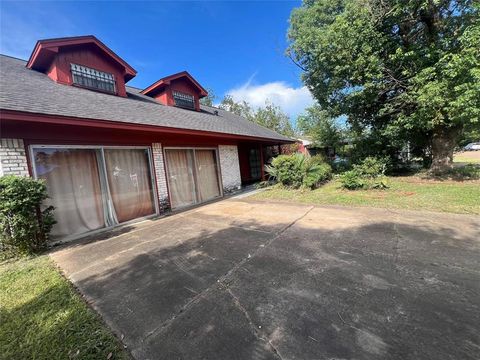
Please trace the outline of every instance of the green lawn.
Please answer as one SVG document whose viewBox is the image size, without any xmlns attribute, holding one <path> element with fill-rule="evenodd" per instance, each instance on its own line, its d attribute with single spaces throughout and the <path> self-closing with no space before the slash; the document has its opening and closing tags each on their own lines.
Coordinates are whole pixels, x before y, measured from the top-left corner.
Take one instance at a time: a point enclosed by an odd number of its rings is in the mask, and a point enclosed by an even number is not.
<svg viewBox="0 0 480 360">
<path fill-rule="evenodd" d="M 61 275 L 47 255 L 23 259 L 10 262 L 0 263 L 0 359 L 108 359 L 128 359 L 129 357 L 119 342 L 103 324 L 95 312 L 90 309 L 65 278 Z"/>
<path fill-rule="evenodd" d="M 459 163 L 464 164 L 468 163 L 475 164 L 480 164 L 480 152 L 476 151 L 478 152 L 468 152 L 455 154 L 453 159 L 455 163 Z"/>
<path fill-rule="evenodd" d="M 350 191 L 340 189 L 339 181 L 332 181 L 313 191 L 305 190 L 292 190 L 274 186 L 254 195 L 252 198 L 262 200 L 267 199 L 278 200 L 320 205 L 331 204 L 354 206 L 364 206 L 388 208 L 395 208 L 471 214 L 480 214 L 480 181 L 468 181 L 460 182 L 423 180 L 417 177 L 389 177 L 390 188 L 386 190 L 364 190 Z"/>
</svg>

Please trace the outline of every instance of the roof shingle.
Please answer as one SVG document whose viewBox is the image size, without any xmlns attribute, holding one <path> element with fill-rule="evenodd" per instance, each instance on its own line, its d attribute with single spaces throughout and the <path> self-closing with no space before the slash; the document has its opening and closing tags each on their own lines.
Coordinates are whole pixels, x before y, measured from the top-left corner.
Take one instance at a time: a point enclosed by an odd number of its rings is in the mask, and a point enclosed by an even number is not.
<svg viewBox="0 0 480 360">
<path fill-rule="evenodd" d="M 43 114 L 122 122 L 185 129 L 214 132 L 262 138 L 284 142 L 288 142 L 292 140 L 271 130 L 258 125 L 244 118 L 223 110 L 202 105 L 200 112 L 162 105 L 153 99 L 140 93 L 140 89 L 127 86 L 127 98 L 102 93 L 76 87 L 57 84 L 44 74 L 24 67 L 27 62 L 0 54 L 0 109 Z M 218 111 L 218 115 L 214 115 L 214 111 Z"/>
</svg>

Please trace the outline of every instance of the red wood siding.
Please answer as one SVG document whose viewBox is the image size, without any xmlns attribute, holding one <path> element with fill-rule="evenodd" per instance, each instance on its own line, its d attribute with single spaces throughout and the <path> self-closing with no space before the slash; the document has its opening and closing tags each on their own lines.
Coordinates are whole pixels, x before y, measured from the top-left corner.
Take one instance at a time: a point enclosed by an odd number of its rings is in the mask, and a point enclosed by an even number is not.
<svg viewBox="0 0 480 360">
<path fill-rule="evenodd" d="M 180 78 L 171 81 L 170 85 L 167 85 L 161 89 L 158 93 L 154 94 L 153 96 L 156 100 L 165 105 L 171 106 L 175 106 L 175 102 L 173 98 L 173 91 L 177 91 L 194 96 L 195 104 L 195 110 L 200 112 L 200 108 L 199 97 L 200 93 L 198 89 L 192 85 L 190 81 L 185 78 Z"/>
<path fill-rule="evenodd" d="M 105 72 L 111 73 L 115 76 L 117 94 L 120 96 L 127 97 L 125 86 L 124 75 L 124 69 L 108 57 L 103 53 L 93 46 L 84 46 L 75 46 L 63 49 L 62 48 L 55 57 L 46 73 L 51 79 L 61 84 L 72 85 L 73 82 L 71 72 L 70 64 L 73 63 L 81 65 Z"/>
</svg>

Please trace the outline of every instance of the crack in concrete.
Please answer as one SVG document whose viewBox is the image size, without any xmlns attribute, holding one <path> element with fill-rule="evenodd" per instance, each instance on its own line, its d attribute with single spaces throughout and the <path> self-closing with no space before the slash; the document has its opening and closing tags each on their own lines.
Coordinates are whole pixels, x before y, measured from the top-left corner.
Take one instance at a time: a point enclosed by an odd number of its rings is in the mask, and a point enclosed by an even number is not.
<svg viewBox="0 0 480 360">
<path fill-rule="evenodd" d="M 243 307 L 238 298 L 228 287 L 225 287 L 226 292 L 231 296 L 236 307 L 242 312 L 251 328 L 254 335 L 257 339 L 262 341 L 266 343 L 270 349 L 271 352 L 273 353 L 281 360 L 283 359 L 279 352 L 269 339 L 259 329 L 253 322 L 247 310 Z"/>
<path fill-rule="evenodd" d="M 169 328 L 177 317 L 188 310 L 201 299 L 214 290 L 219 283 L 225 288 L 226 280 L 236 271 L 248 261 L 256 256 L 260 252 L 267 248 L 269 246 L 276 240 L 286 231 L 296 223 L 302 219 L 316 207 L 311 206 L 303 214 L 276 232 L 274 236 L 262 246 L 260 246 L 251 254 L 249 254 L 244 258 L 233 266 L 227 273 L 222 276 L 214 283 L 191 299 L 176 313 L 169 319 L 168 319 L 158 326 L 146 334 L 142 341 L 145 342 L 150 337 Z"/>
</svg>

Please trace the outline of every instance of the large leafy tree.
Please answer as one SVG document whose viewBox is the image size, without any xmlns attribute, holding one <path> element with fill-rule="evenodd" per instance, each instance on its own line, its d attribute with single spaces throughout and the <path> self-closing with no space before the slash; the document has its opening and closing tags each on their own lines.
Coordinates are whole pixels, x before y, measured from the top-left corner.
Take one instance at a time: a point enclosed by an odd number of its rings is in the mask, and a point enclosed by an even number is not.
<svg viewBox="0 0 480 360">
<path fill-rule="evenodd" d="M 479 7 L 471 0 L 305 0 L 302 6 L 291 14 L 289 36 L 291 43 L 287 52 L 296 63 L 304 70 L 303 79 L 321 106 L 333 116 L 346 115 L 353 129 L 369 133 L 384 152 L 400 148 L 408 142 L 411 147 L 423 148 L 423 154 L 431 154 L 433 170 L 441 170 L 451 165 L 453 150 L 457 139 L 464 127 L 479 127 L 480 109 L 480 32 Z"/>
</svg>

